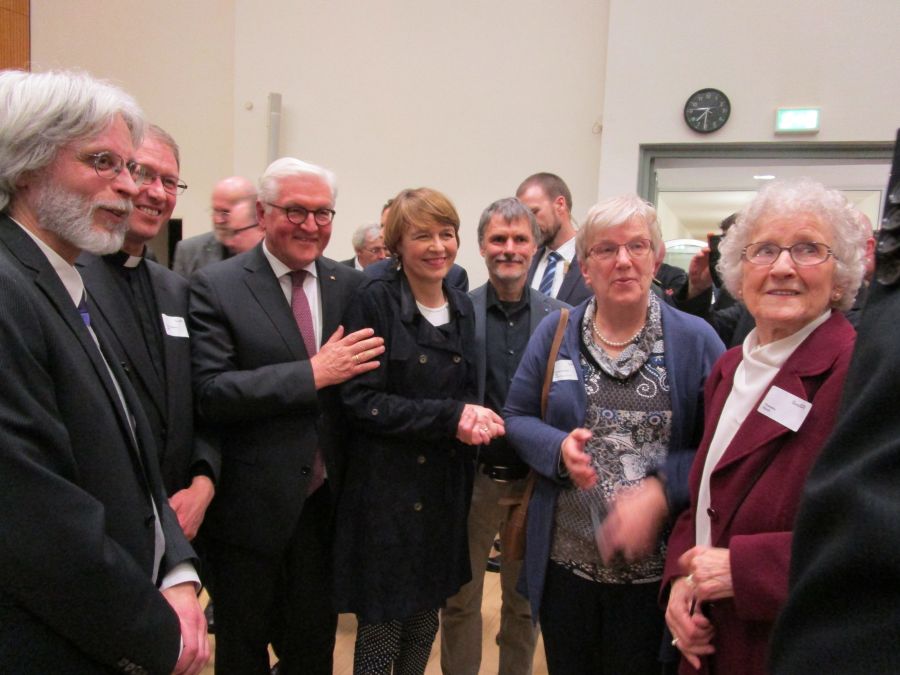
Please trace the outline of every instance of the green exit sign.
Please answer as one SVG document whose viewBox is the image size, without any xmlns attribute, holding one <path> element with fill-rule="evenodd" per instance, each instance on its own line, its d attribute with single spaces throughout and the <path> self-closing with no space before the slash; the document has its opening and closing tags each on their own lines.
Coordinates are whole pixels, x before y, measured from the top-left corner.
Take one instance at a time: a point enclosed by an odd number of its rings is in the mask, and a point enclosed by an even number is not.
<svg viewBox="0 0 900 675">
<path fill-rule="evenodd" d="M 776 112 L 776 120 L 775 133 L 815 133 L 819 131 L 820 108 L 779 108 Z"/>
</svg>

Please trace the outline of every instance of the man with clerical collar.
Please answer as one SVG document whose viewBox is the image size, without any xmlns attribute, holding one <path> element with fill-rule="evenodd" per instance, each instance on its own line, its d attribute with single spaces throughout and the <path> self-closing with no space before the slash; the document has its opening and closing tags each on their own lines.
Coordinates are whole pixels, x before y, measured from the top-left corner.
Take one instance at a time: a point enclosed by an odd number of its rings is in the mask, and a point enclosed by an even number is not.
<svg viewBox="0 0 900 675">
<path fill-rule="evenodd" d="M 518 199 L 506 198 L 493 203 L 482 212 L 478 228 L 479 248 L 488 270 L 489 282 L 469 293 L 474 305 L 478 402 L 496 411 L 503 409 L 509 386 L 531 334 L 543 318 L 553 311 L 568 305 L 529 287 L 526 283 L 529 269 L 542 235 L 535 214 Z M 473 579 L 448 601 L 441 618 L 441 663 L 443 672 L 448 675 L 479 672 L 481 660 L 481 609 L 485 568 L 496 533 L 504 527 L 509 510 L 509 501 L 522 497 L 529 468 L 518 456 L 515 450 L 502 436 L 479 448 L 468 523 L 470 559 Z M 501 582 L 502 594 L 501 625 L 498 637 L 500 649 L 499 674 L 504 675 L 526 675 L 531 672 L 537 631 L 532 621 L 528 602 L 515 588 L 523 562 L 505 559 L 501 550 Z"/>
<path fill-rule="evenodd" d="M 106 330 L 117 359 L 123 364 L 133 386 L 138 393 L 156 439 L 162 474 L 170 503 L 187 538 L 194 539 L 214 493 L 214 486 L 220 463 L 218 450 L 208 437 L 195 438 L 190 363 L 190 345 L 186 322 L 189 284 L 181 276 L 146 258 L 147 244 L 166 225 L 176 205 L 178 195 L 188 187 L 180 178 L 180 157 L 177 144 L 169 134 L 156 125 L 149 125 L 142 143 L 134 154 L 144 178 L 134 198 L 123 245 L 118 252 L 100 257 L 83 253 L 77 263 L 96 310 L 94 320 Z"/>
<path fill-rule="evenodd" d="M 0 667 L 5 673 L 104 672 L 199 674 L 209 657 L 205 620 L 196 595 L 200 586 L 193 566 L 194 554 L 165 498 L 153 437 L 140 403 L 102 328 L 91 320 L 96 311 L 73 262 L 83 250 L 103 255 L 120 249 L 139 184 L 146 178 L 134 158 L 145 125 L 136 102 L 121 90 L 80 73 L 31 73 L 8 71 L 0 73 L 0 208 L 0 418 L 0 628 Z"/>
</svg>

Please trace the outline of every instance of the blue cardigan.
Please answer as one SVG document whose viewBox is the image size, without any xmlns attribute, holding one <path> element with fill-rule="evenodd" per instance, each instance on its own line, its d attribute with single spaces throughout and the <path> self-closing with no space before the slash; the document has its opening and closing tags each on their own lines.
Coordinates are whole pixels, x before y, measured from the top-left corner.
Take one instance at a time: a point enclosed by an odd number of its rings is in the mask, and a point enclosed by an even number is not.
<svg viewBox="0 0 900 675">
<path fill-rule="evenodd" d="M 539 474 L 528 512 L 525 562 L 518 589 L 530 600 L 533 618 L 537 622 L 549 557 L 557 497 L 561 488 L 570 485 L 569 478 L 560 477 L 561 443 L 573 429 L 583 426 L 586 414 L 586 395 L 580 357 L 580 336 L 581 324 L 588 301 L 572 310 L 557 359 L 571 361 L 578 379 L 553 381 L 548 396 L 546 423 L 540 417 L 540 398 L 550 346 L 559 320 L 559 313 L 555 312 L 544 319 L 532 336 L 509 390 L 503 413 L 507 435 L 521 457 Z M 702 435 L 704 382 L 713 365 L 725 347 L 714 331 L 705 321 L 660 303 L 665 350 L 664 359 L 671 390 L 672 428 L 666 463 L 658 469 L 664 475 L 670 514 L 674 517 L 689 504 L 687 477 L 698 444 Z"/>
</svg>

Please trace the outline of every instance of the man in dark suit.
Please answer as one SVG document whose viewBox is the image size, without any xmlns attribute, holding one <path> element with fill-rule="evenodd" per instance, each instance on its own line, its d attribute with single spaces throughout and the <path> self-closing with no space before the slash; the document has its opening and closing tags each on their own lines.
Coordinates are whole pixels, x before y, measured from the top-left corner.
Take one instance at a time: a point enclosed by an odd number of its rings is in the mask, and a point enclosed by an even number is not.
<svg viewBox="0 0 900 675">
<path fill-rule="evenodd" d="M 341 262 L 360 271 L 377 262 L 386 258 L 388 254 L 388 250 L 385 245 L 381 224 L 367 224 L 356 228 L 352 238 L 352 243 L 355 253 L 355 257 Z"/>
<path fill-rule="evenodd" d="M 82 253 L 77 264 L 95 308 L 93 319 L 111 338 L 110 345 L 139 396 L 154 433 L 165 487 L 182 529 L 190 541 L 195 537 L 214 492 L 214 482 L 219 466 L 218 451 L 214 444 L 194 437 L 190 345 L 186 322 L 188 298 L 187 280 L 145 257 L 146 245 L 170 218 L 184 184 L 179 178 L 180 168 L 178 146 L 169 134 L 155 125 L 150 125 L 134 157 L 142 167 L 144 179 L 138 190 L 121 251 L 103 257 Z"/>
<path fill-rule="evenodd" d="M 585 283 L 575 251 L 575 241 L 576 229 L 571 217 L 572 199 L 570 190 L 560 177 L 551 173 L 541 172 L 528 177 L 518 187 L 516 195 L 534 214 L 541 229 L 542 240 L 528 273 L 528 284 L 536 290 L 573 306 L 593 295 Z"/>
<path fill-rule="evenodd" d="M 235 253 L 228 244 L 234 235 L 235 226 L 231 222 L 232 211 L 237 204 L 244 201 L 254 201 L 256 191 L 250 180 L 240 176 L 233 176 L 219 181 L 214 187 L 212 195 L 212 208 L 213 230 L 178 242 L 174 253 L 173 270 L 186 278 L 190 278 L 194 272 L 206 266 L 228 258 Z"/>
<path fill-rule="evenodd" d="M 321 255 L 331 236 L 335 194 L 333 173 L 289 157 L 270 164 L 261 179 L 257 215 L 266 238 L 253 250 L 200 271 L 191 280 L 190 316 L 195 394 L 201 421 L 218 429 L 222 439 L 222 468 L 216 496 L 203 527 L 209 541 L 209 564 L 216 595 L 216 672 L 247 675 L 268 673 L 267 644 L 275 643 L 282 673 L 331 673 L 336 621 L 331 595 L 331 557 L 333 502 L 341 475 L 339 404 L 334 386 L 379 366 L 375 359 L 385 349 L 369 328 L 345 336 L 339 320 L 363 276 L 357 271 Z"/>
<path fill-rule="evenodd" d="M 843 395 L 841 411 L 832 435 L 808 476 L 793 538 L 789 597 L 773 633 L 770 666 L 775 675 L 900 673 L 900 468 L 900 437 L 896 417 L 900 404 L 900 355 L 896 333 L 900 315 L 900 138 L 899 132 L 883 225 L 879 235 L 877 263 Z"/>
<path fill-rule="evenodd" d="M 478 228 L 479 249 L 488 269 L 489 282 L 469 293 L 474 306 L 478 402 L 496 411 L 502 410 L 508 388 L 530 336 L 541 320 L 553 310 L 569 306 L 526 286 L 526 277 L 542 234 L 534 214 L 516 198 L 495 201 L 482 212 Z M 448 601 L 441 618 L 441 665 L 445 675 L 460 675 L 480 672 L 482 647 L 481 610 L 485 567 L 496 533 L 504 528 L 511 499 L 522 498 L 529 468 L 520 460 L 513 447 L 500 437 L 479 449 L 468 523 L 469 552 L 473 579 Z M 499 675 L 526 675 L 531 672 L 537 632 L 532 621 L 528 601 L 515 589 L 522 562 L 504 559 L 500 567 L 502 594 L 501 622 L 498 640 L 500 648 Z"/>
<path fill-rule="evenodd" d="M 5 673 L 199 673 L 209 656 L 205 622 L 196 595 L 198 587 L 192 551 L 166 501 L 152 435 L 138 399 L 106 341 L 104 330 L 91 324 L 91 300 L 73 263 L 83 249 L 102 255 L 119 249 L 142 171 L 132 158 L 144 126 L 139 108 L 129 96 L 86 75 L 69 73 L 33 74 L 9 71 L 0 74 L 0 157 L 0 346 L 0 548 L 0 669 Z"/>
</svg>

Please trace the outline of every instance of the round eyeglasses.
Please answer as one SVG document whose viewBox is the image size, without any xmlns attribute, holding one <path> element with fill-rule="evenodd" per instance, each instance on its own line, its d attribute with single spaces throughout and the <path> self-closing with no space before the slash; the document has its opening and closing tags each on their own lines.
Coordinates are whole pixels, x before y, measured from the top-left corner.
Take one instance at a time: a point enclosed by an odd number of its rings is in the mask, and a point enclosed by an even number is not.
<svg viewBox="0 0 900 675">
<path fill-rule="evenodd" d="M 153 171 L 144 165 L 140 165 L 139 171 L 141 172 L 143 185 L 150 185 L 159 178 L 162 187 L 164 191 L 172 195 L 180 195 L 189 187 L 185 183 L 174 176 L 168 175 L 162 175 Z"/>
<path fill-rule="evenodd" d="M 772 242 L 758 242 L 747 245 L 742 251 L 742 258 L 751 264 L 763 266 L 774 264 L 780 256 L 783 251 L 788 251 L 791 259 L 796 265 L 805 267 L 814 266 L 824 263 L 830 257 L 835 257 L 831 248 L 825 244 L 818 242 L 799 242 L 789 246 L 781 246 Z"/>
<path fill-rule="evenodd" d="M 617 257 L 620 249 L 624 247 L 630 258 L 635 259 L 644 257 L 651 251 L 651 240 L 644 238 L 630 241 L 624 244 L 619 244 L 609 241 L 602 241 L 592 247 L 588 252 L 588 256 L 600 261 L 607 261 Z"/>
<path fill-rule="evenodd" d="M 314 221 L 318 227 L 324 227 L 330 224 L 333 220 L 336 211 L 328 208 L 322 208 L 311 210 L 299 205 L 283 206 L 274 203 L 266 202 L 267 205 L 284 211 L 288 221 L 296 225 L 301 225 L 305 223 L 309 215 L 313 213 Z"/>
<path fill-rule="evenodd" d="M 127 170 L 135 185 L 140 186 L 145 180 L 142 166 L 133 160 L 126 160 L 116 153 L 109 151 L 103 151 L 80 156 L 79 160 L 93 167 L 98 176 L 112 181 L 121 173 L 123 169 Z"/>
</svg>

